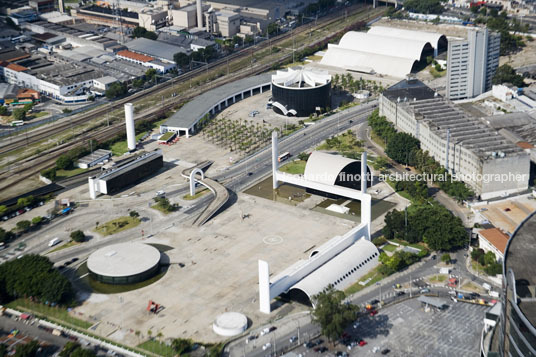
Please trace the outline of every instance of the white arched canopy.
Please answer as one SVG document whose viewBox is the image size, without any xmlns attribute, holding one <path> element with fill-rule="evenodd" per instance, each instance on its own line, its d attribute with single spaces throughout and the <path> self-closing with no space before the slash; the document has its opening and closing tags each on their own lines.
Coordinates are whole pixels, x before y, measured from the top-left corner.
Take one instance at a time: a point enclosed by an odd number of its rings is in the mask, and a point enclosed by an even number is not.
<svg viewBox="0 0 536 357">
<path fill-rule="evenodd" d="M 389 32 L 381 28 L 376 30 L 371 29 L 368 33 L 352 31 L 348 32 L 343 36 L 338 44 L 329 44 L 327 50 L 320 63 L 324 65 L 367 73 L 378 73 L 398 78 L 402 78 L 413 71 L 419 61 L 423 61 L 426 56 L 436 54 L 438 48 L 446 42 L 446 38 L 441 34 L 393 29 Z"/>
<path fill-rule="evenodd" d="M 379 251 L 373 243 L 365 239 L 360 239 L 353 244 L 334 258 L 323 265 L 307 276 L 289 289 L 289 292 L 292 296 L 292 290 L 301 290 L 310 300 L 313 305 L 312 298 L 319 293 L 331 285 L 338 290 L 344 290 L 362 277 L 378 264 Z M 319 248 L 321 253 L 322 247 Z"/>
</svg>

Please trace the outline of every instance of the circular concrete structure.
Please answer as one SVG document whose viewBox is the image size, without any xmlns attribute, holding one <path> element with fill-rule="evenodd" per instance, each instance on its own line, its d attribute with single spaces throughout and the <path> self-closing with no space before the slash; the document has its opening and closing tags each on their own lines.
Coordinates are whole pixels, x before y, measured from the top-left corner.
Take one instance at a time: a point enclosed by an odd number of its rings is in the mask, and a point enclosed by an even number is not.
<svg viewBox="0 0 536 357">
<path fill-rule="evenodd" d="M 223 336 L 234 336 L 239 334 L 243 332 L 248 328 L 248 324 L 247 317 L 241 313 L 235 312 L 228 312 L 218 316 L 213 324 L 213 331 L 217 334 Z"/>
<path fill-rule="evenodd" d="M 101 248 L 90 255 L 87 262 L 88 269 L 91 277 L 100 282 L 111 284 L 133 284 L 147 279 L 155 275 L 158 271 L 161 254 L 157 249 L 149 245 L 138 243 L 120 243 Z"/>
</svg>

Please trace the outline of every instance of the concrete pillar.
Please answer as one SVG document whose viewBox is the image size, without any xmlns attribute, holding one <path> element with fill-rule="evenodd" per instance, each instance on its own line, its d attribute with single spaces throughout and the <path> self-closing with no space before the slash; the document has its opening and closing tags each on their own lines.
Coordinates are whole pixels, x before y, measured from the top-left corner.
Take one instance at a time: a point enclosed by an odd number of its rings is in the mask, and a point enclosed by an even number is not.
<svg viewBox="0 0 536 357">
<path fill-rule="evenodd" d="M 136 143 L 135 130 L 134 121 L 133 114 L 134 116 L 133 109 L 133 104 L 131 103 L 127 103 L 124 105 L 125 117 L 125 122 L 127 138 L 127 146 L 129 151 L 134 151 L 136 148 Z"/>
<path fill-rule="evenodd" d="M 220 110 L 221 112 L 221 103 L 219 103 L 217 107 L 219 112 Z"/>
<path fill-rule="evenodd" d="M 236 103 L 236 96 L 233 96 L 233 104 Z"/>
<path fill-rule="evenodd" d="M 259 296 L 260 312 L 267 314 L 270 314 L 271 310 L 270 301 L 270 292 L 269 269 L 269 265 L 266 261 L 258 260 L 259 284 Z"/>
<path fill-rule="evenodd" d="M 198 28 L 202 28 L 203 26 L 203 18 L 202 5 L 201 0 L 197 0 L 196 3 L 196 8 L 197 22 L 197 26 Z"/>
<path fill-rule="evenodd" d="M 241 96 L 242 101 L 244 98 L 244 94 L 242 91 Z"/>
<path fill-rule="evenodd" d="M 371 219 L 371 195 L 367 194 L 364 194 L 361 200 L 361 224 L 366 224 L 367 228 L 366 236 L 365 238 L 370 241 L 371 239 L 370 231 Z"/>
<path fill-rule="evenodd" d="M 261 84 L 260 88 L 260 92 L 262 95 L 263 91 L 263 87 Z"/>
<path fill-rule="evenodd" d="M 272 133 L 272 162 L 273 184 L 273 189 L 277 189 L 279 185 L 279 181 L 277 180 L 278 160 L 278 133 L 274 130 Z"/>
<path fill-rule="evenodd" d="M 95 183 L 94 181 L 95 177 L 90 177 L 88 178 L 89 194 L 91 199 L 96 199 L 96 194 Z"/>
<path fill-rule="evenodd" d="M 187 139 L 188 137 L 189 139 L 189 129 L 187 129 L 185 133 Z"/>
<path fill-rule="evenodd" d="M 361 159 L 361 191 L 362 193 L 366 193 L 367 189 L 367 181 L 368 177 L 367 172 L 367 154 L 365 150 L 362 154 Z"/>
<path fill-rule="evenodd" d="M 251 89 L 250 92 L 250 97 L 253 96 L 253 89 Z"/>
<path fill-rule="evenodd" d="M 377 6 L 377 0 L 373 0 L 373 8 L 376 8 Z"/>
</svg>

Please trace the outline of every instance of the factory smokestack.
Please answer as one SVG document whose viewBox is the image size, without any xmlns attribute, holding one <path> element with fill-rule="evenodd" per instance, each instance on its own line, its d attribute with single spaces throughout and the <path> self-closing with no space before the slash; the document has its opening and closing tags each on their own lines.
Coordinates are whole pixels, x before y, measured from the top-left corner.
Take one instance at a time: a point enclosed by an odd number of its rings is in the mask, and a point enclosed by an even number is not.
<svg viewBox="0 0 536 357">
<path fill-rule="evenodd" d="M 126 103 L 124 107 L 125 113 L 125 121 L 127 138 L 127 142 L 128 150 L 133 152 L 136 148 L 136 143 L 135 130 L 133 112 L 133 104 L 131 103 Z"/>
<path fill-rule="evenodd" d="M 196 0 L 197 12 L 197 27 L 199 28 L 203 28 L 203 20 L 202 5 L 201 0 Z"/>
</svg>

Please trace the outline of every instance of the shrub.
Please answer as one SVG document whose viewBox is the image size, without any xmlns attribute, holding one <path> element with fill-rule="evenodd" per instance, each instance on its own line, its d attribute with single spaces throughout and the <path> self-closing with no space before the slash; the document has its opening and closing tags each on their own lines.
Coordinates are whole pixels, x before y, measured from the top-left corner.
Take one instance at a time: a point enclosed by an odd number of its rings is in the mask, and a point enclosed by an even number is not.
<svg viewBox="0 0 536 357">
<path fill-rule="evenodd" d="M 73 241 L 78 242 L 82 242 L 84 241 L 86 237 L 82 230 L 77 230 L 72 232 L 71 231 L 70 237 Z"/>
<path fill-rule="evenodd" d="M 374 238 L 372 241 L 372 243 L 376 246 L 380 246 L 387 243 L 387 239 L 383 236 L 379 236 L 381 237 Z"/>
</svg>

